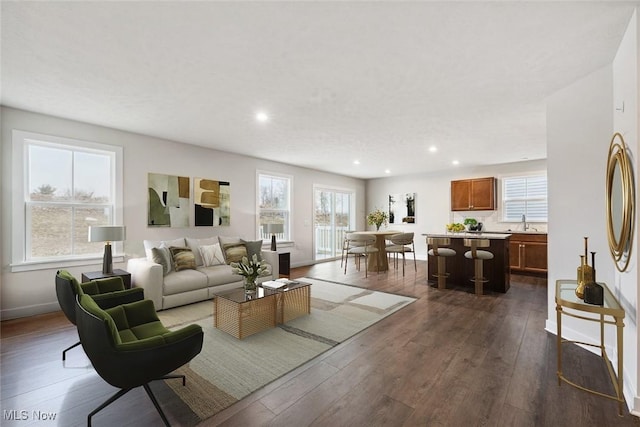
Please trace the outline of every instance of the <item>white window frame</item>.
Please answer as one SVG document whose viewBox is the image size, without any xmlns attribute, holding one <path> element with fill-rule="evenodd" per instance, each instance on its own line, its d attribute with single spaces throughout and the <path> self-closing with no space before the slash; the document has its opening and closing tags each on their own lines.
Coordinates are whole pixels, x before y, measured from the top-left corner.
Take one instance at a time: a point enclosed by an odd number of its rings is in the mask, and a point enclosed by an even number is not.
<svg viewBox="0 0 640 427">
<path fill-rule="evenodd" d="M 544 220 L 531 218 L 527 215 L 526 206 L 525 208 L 526 222 L 539 223 L 548 223 L 548 181 L 546 172 L 531 172 L 533 173 L 505 176 L 501 177 L 502 184 L 501 187 L 501 209 L 502 211 L 501 216 L 502 222 L 508 222 L 512 223 L 521 221 L 518 219 L 506 217 L 506 205 L 508 201 L 506 199 L 506 187 L 509 180 L 522 179 L 529 180 L 527 179 L 544 177 L 547 181 L 547 196 L 546 200 L 547 204 L 547 215 Z M 517 199 L 525 201 L 531 200 L 543 200 L 540 198 L 529 197 L 531 198 Z"/>
<path fill-rule="evenodd" d="M 27 188 L 28 180 L 28 149 L 32 142 L 41 145 L 62 146 L 70 149 L 95 150 L 110 152 L 114 155 L 115 161 L 112 167 L 113 214 L 112 218 L 113 224 L 123 224 L 123 147 L 19 130 L 12 130 L 12 137 L 12 205 L 12 262 L 10 266 L 12 272 L 62 268 L 95 264 L 102 259 L 102 254 L 96 255 L 74 255 L 34 260 L 27 260 L 27 234 L 30 228 L 27 218 L 27 209 L 29 189 Z M 122 242 L 114 242 L 114 262 L 124 262 L 124 255 Z"/>
<path fill-rule="evenodd" d="M 293 234 L 292 219 L 294 202 L 293 198 L 294 190 L 293 192 L 294 180 L 292 175 L 291 175 L 261 170 L 256 170 L 256 220 L 255 225 L 256 229 L 255 232 L 256 238 L 262 240 L 265 244 L 270 240 L 266 239 L 263 239 L 261 234 L 260 225 L 260 214 L 262 210 L 260 207 L 260 177 L 263 176 L 288 180 L 288 192 L 289 190 L 288 201 L 289 205 L 288 208 L 287 223 L 285 229 L 285 239 L 277 239 L 277 243 L 288 243 L 293 242 Z"/>
</svg>

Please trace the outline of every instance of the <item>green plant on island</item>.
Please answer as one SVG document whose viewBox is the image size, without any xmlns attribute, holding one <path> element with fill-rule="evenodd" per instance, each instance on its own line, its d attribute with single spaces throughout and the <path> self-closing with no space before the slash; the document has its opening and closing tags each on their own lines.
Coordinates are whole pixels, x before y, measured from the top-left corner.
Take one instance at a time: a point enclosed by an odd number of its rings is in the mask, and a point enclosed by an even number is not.
<svg viewBox="0 0 640 427">
<path fill-rule="evenodd" d="M 477 220 L 474 218 L 465 218 L 463 222 L 465 226 L 466 225 L 477 225 Z"/>
</svg>

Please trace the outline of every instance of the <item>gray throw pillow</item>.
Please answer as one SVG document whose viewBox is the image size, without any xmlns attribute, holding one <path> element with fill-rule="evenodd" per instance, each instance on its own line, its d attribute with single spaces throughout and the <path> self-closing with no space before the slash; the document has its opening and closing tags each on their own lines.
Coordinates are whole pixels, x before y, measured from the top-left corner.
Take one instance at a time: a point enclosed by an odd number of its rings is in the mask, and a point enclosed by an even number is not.
<svg viewBox="0 0 640 427">
<path fill-rule="evenodd" d="M 171 270 L 172 263 L 171 259 L 171 255 L 168 248 L 164 247 L 157 248 L 156 247 L 151 248 L 152 258 L 152 262 L 159 264 L 163 267 L 163 275 L 167 275 Z"/>
<path fill-rule="evenodd" d="M 253 255 L 257 255 L 257 259 L 260 261 L 262 260 L 261 253 L 263 242 L 262 240 L 254 241 L 248 241 L 242 240 L 242 242 L 245 246 L 247 251 L 247 255 L 249 259 L 252 259 Z"/>
</svg>

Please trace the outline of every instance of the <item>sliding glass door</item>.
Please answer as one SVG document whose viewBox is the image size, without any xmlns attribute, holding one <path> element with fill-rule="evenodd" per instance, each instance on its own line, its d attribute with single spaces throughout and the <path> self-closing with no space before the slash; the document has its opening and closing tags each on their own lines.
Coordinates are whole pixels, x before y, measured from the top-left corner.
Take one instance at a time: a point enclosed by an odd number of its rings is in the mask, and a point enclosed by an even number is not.
<svg viewBox="0 0 640 427">
<path fill-rule="evenodd" d="M 353 229 L 355 219 L 353 214 L 355 197 L 353 191 L 341 189 L 337 189 L 318 187 L 314 187 L 314 252 L 316 260 L 328 259 L 340 256 L 345 231 Z"/>
</svg>

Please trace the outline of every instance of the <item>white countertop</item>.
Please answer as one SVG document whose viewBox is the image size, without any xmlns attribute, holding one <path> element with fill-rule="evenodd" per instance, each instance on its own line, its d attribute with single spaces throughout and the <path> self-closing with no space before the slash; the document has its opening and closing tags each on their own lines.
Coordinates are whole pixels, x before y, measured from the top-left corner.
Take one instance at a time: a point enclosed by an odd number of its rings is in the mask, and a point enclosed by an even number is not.
<svg viewBox="0 0 640 427">
<path fill-rule="evenodd" d="M 451 238 L 467 238 L 490 239 L 503 240 L 509 238 L 512 234 L 502 233 L 468 232 L 452 233 L 422 233 L 423 236 L 440 238 L 444 237 Z"/>
</svg>

